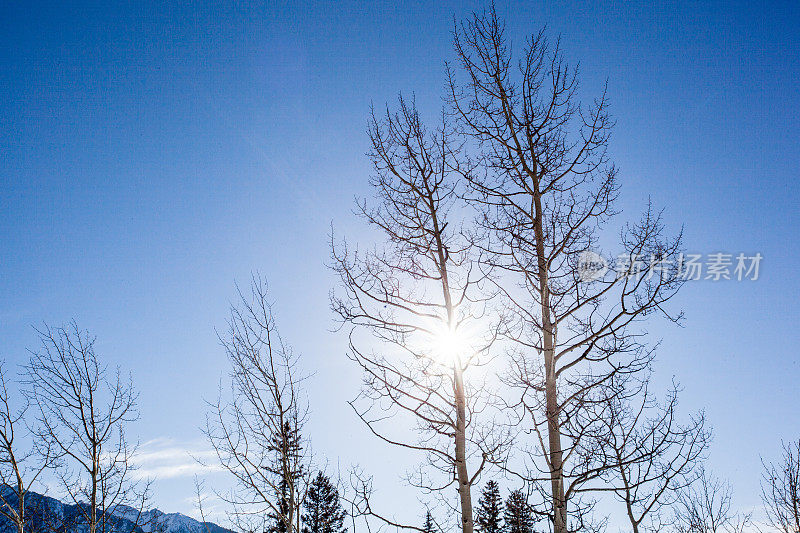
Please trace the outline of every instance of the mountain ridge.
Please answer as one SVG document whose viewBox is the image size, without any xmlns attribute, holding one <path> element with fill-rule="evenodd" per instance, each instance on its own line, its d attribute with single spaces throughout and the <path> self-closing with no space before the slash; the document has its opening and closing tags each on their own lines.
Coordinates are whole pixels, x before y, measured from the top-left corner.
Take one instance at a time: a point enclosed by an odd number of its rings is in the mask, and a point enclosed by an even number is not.
<svg viewBox="0 0 800 533">
<path fill-rule="evenodd" d="M 112 513 L 117 523 L 113 530 L 117 533 L 234 533 L 230 530 L 210 521 L 202 522 L 181 513 L 166 513 L 156 508 L 145 511 L 139 517 L 139 512 L 132 507 L 121 505 Z M 28 490 L 25 499 L 25 505 L 29 512 L 29 523 L 28 530 L 32 533 L 49 531 L 82 533 L 89 528 L 82 519 L 81 507 L 87 504 L 68 504 L 56 498 Z M 16 506 L 17 502 L 16 492 L 7 485 L 2 488 L 6 502 L 12 506 Z M 13 525 L 5 516 L 0 516 L 1 531 L 14 531 Z"/>
</svg>

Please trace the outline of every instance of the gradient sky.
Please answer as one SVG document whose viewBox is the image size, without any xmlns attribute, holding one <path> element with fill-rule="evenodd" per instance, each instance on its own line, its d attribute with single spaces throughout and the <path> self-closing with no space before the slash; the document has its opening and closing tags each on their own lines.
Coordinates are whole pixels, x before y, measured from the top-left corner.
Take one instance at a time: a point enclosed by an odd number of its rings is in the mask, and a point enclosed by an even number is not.
<svg viewBox="0 0 800 533">
<path fill-rule="evenodd" d="M 368 435 L 344 402 L 356 394 L 360 376 L 346 358 L 344 337 L 333 333 L 327 298 L 335 280 L 326 266 L 330 228 L 357 239 L 362 227 L 350 213 L 354 197 L 368 194 L 365 125 L 368 107 L 414 92 L 423 113 L 435 118 L 444 84 L 443 61 L 452 59 L 451 22 L 484 5 L 478 2 L 394 3 L 149 3 L 1 2 L 0 17 L 0 354 L 10 364 L 23 363 L 37 339 L 31 325 L 74 320 L 98 336 L 98 352 L 110 363 L 131 371 L 140 392 L 140 421 L 131 429 L 149 452 L 146 468 L 161 475 L 155 501 L 165 511 L 191 512 L 193 464 L 185 452 L 207 453 L 199 429 L 227 365 L 214 330 L 223 328 L 236 279 L 245 283 L 254 269 L 269 278 L 282 334 L 303 356 L 305 369 L 314 373 L 308 390 L 313 414 L 309 428 L 318 458 L 343 467 L 358 462 L 381 478 L 380 489 L 416 517 L 415 496 L 396 487 L 404 460 Z M 782 440 L 800 438 L 798 344 L 800 156 L 800 3 L 726 2 L 595 4 L 552 2 L 498 2 L 514 43 L 546 23 L 551 36 L 560 35 L 568 59 L 581 62 L 583 96 L 593 97 L 607 80 L 617 126 L 610 151 L 621 171 L 623 216 L 634 218 L 650 196 L 674 228 L 684 224 L 687 249 L 698 252 L 762 253 L 761 279 L 754 282 L 690 282 L 676 300 L 686 313 L 684 328 L 653 324 L 654 338 L 663 338 L 656 375 L 683 383 L 683 412 L 704 409 L 716 432 L 709 465 L 734 484 L 737 508 L 759 506 L 760 457 L 776 459 Z"/>
</svg>

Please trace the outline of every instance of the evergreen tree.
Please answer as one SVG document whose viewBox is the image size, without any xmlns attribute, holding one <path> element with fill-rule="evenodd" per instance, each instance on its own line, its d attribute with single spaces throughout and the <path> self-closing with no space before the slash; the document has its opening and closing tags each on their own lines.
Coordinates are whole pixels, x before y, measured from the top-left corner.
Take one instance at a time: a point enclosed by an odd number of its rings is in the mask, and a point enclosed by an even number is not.
<svg viewBox="0 0 800 533">
<path fill-rule="evenodd" d="M 325 474 L 319 471 L 310 485 L 304 503 L 303 524 L 304 522 L 303 533 L 345 533 L 348 529 L 342 526 L 347 513 L 341 506 L 338 490 Z"/>
<path fill-rule="evenodd" d="M 478 503 L 478 507 L 475 521 L 477 530 L 481 533 L 501 533 L 502 529 L 502 510 L 503 504 L 501 498 L 498 484 L 494 480 L 489 480 L 483 490 L 481 497 Z"/>
<path fill-rule="evenodd" d="M 296 491 L 305 472 L 302 463 L 302 439 L 299 425 L 295 419 L 293 422 L 285 421 L 282 431 L 274 436 L 268 450 L 274 454 L 273 464 L 266 469 L 278 478 L 277 488 L 278 512 L 268 512 L 269 524 L 266 533 L 287 533 L 289 520 L 293 522 L 298 513 L 299 509 L 291 509 L 294 501 L 299 508 L 299 496 Z"/>
<path fill-rule="evenodd" d="M 519 489 L 510 493 L 505 503 L 504 521 L 505 523 L 505 533 L 533 533 L 533 525 L 535 521 L 533 515 L 531 508 L 523 491 Z"/>
<path fill-rule="evenodd" d="M 436 529 L 435 528 L 435 524 L 431 514 L 429 510 L 426 513 L 425 521 L 423 527 L 423 533 L 435 533 Z"/>
</svg>

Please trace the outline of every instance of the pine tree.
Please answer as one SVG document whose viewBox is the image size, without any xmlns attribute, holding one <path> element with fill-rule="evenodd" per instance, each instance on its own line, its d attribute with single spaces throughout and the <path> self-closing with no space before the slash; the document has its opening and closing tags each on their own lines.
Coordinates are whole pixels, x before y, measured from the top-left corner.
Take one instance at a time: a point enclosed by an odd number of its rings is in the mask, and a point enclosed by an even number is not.
<svg viewBox="0 0 800 533">
<path fill-rule="evenodd" d="M 501 498 L 498 484 L 495 481 L 489 480 L 483 490 L 481 497 L 478 503 L 478 507 L 476 515 L 476 528 L 481 533 L 501 533 L 502 529 L 502 510 L 503 504 Z"/>
<path fill-rule="evenodd" d="M 424 524 L 422 529 L 424 533 L 435 533 L 436 529 L 434 528 L 436 527 L 431 514 L 429 510 L 428 512 L 427 510 Z"/>
<path fill-rule="evenodd" d="M 319 471 L 310 485 L 304 503 L 303 524 L 304 522 L 303 533 L 344 533 L 348 530 L 342 526 L 347 513 L 341 506 L 338 490 L 325 474 Z"/>
<path fill-rule="evenodd" d="M 533 533 L 533 525 L 535 521 L 532 512 L 531 508 L 523 491 L 519 489 L 510 493 L 505 503 L 504 521 L 505 523 L 505 533 Z"/>
<path fill-rule="evenodd" d="M 299 507 L 297 488 L 300 480 L 305 473 L 302 463 L 302 443 L 299 424 L 295 421 L 285 421 L 282 431 L 274 436 L 269 449 L 275 456 L 272 465 L 266 469 L 279 478 L 277 500 L 278 513 L 274 512 L 268 513 L 269 524 L 266 533 L 287 533 L 289 520 L 293 522 L 299 509 L 290 509 L 293 505 Z"/>
</svg>

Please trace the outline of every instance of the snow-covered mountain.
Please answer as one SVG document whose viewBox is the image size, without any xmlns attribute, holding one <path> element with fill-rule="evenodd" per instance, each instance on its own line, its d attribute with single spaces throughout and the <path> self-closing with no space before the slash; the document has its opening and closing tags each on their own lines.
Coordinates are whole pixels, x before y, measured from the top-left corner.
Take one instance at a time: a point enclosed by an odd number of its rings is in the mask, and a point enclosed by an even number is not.
<svg viewBox="0 0 800 533">
<path fill-rule="evenodd" d="M 120 533 L 232 533 L 231 531 L 211 522 L 201 522 L 190 517 L 179 513 L 165 513 L 157 509 L 146 511 L 138 520 L 139 526 L 136 526 L 138 512 L 133 508 L 121 506 L 114 512 L 116 525 L 114 529 Z M 28 530 L 33 532 L 46 531 L 56 531 L 66 533 L 83 533 L 87 528 L 78 505 L 64 503 L 54 498 L 29 491 L 25 499 L 26 511 L 30 521 Z M 16 494 L 6 486 L 1 488 L 8 504 L 16 506 Z M 0 532 L 15 531 L 11 523 L 4 517 L 0 515 Z"/>
<path fill-rule="evenodd" d="M 229 530 L 211 522 L 202 522 L 180 513 L 165 513 L 157 509 L 153 509 L 142 513 L 137 522 L 142 524 L 141 528 L 144 533 L 153 533 L 154 529 L 158 533 L 231 533 Z M 116 510 L 116 514 L 124 518 L 132 523 L 136 522 L 138 511 L 129 507 L 119 506 Z"/>
</svg>

